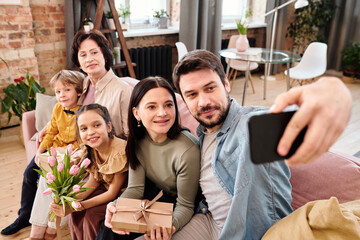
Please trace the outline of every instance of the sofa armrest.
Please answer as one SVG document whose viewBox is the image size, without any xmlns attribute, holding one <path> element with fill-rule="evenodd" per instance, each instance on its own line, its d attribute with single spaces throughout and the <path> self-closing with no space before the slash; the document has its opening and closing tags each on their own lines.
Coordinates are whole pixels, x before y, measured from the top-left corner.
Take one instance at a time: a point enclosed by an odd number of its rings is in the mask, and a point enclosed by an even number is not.
<svg viewBox="0 0 360 240">
<path fill-rule="evenodd" d="M 31 140 L 32 137 L 37 131 L 35 127 L 35 110 L 32 111 L 24 112 L 22 116 L 22 128 L 24 140 L 24 144 L 26 152 L 27 161 L 30 162 L 35 155 L 36 153 L 36 142 Z"/>
<path fill-rule="evenodd" d="M 32 111 L 24 112 L 22 116 L 22 128 L 24 139 L 24 144 L 31 139 L 31 138 L 37 131 L 35 127 L 35 110 Z"/>
</svg>

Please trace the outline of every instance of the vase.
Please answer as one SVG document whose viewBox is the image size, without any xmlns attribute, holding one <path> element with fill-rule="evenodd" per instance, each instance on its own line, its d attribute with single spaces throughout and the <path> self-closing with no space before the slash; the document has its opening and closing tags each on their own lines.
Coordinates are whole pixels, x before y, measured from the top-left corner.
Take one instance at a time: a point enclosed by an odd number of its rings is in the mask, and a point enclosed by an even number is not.
<svg viewBox="0 0 360 240">
<path fill-rule="evenodd" d="M 112 18 L 110 18 L 108 19 L 109 23 L 109 28 L 112 29 L 116 29 L 115 26 L 114 19 Z"/>
<path fill-rule="evenodd" d="M 247 35 L 239 35 L 238 39 L 236 41 L 236 48 L 238 52 L 243 52 L 247 50 L 250 46 L 249 47 L 249 42 L 247 38 Z"/>
<path fill-rule="evenodd" d="M 89 32 L 90 30 L 90 26 L 88 25 L 84 25 L 84 30 L 85 32 Z"/>
<path fill-rule="evenodd" d="M 121 27 L 123 31 L 127 31 L 129 29 L 129 25 L 126 23 L 121 23 Z"/>
<path fill-rule="evenodd" d="M 114 51 L 115 50 L 117 54 L 116 53 L 115 64 L 120 64 L 121 62 L 121 56 L 120 47 L 118 46 L 119 47 L 114 47 Z"/>
<path fill-rule="evenodd" d="M 168 18 L 166 17 L 162 17 L 160 18 L 159 19 L 159 24 L 158 28 L 161 29 L 167 29 L 168 27 Z"/>
</svg>

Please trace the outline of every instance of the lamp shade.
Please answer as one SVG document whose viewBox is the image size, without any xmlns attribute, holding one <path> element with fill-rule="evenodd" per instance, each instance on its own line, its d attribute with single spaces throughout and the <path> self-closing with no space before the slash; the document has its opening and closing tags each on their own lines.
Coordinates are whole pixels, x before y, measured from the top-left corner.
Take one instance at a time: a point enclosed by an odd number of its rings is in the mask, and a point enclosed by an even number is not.
<svg viewBox="0 0 360 240">
<path fill-rule="evenodd" d="M 295 9 L 298 9 L 304 7 L 308 5 L 308 1 L 306 0 L 297 0 L 295 4 Z"/>
</svg>

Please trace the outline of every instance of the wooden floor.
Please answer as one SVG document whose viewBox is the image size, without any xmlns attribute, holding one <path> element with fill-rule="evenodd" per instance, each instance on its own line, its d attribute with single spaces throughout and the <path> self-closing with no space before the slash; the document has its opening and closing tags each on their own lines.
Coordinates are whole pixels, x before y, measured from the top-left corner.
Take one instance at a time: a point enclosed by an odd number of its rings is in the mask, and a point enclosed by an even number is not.
<svg viewBox="0 0 360 240">
<path fill-rule="evenodd" d="M 0 138 L 0 183 L 1 181 L 0 190 L 1 193 L 0 198 L 0 230 L 13 222 L 16 218 L 20 204 L 20 195 L 23 171 L 26 167 L 25 151 L 19 139 L 19 127 L 2 130 Z M 352 155 L 360 150 L 360 83 L 347 85 L 353 96 L 352 116 L 350 122 L 342 135 L 332 148 L 334 150 L 346 153 Z M 253 94 L 250 87 L 247 90 L 246 105 L 271 106 L 276 96 L 280 93 L 286 91 L 286 82 L 282 75 L 277 75 L 277 80 L 273 81 L 268 81 L 267 94 L 267 99 L 263 101 L 263 82 L 257 75 L 253 76 L 256 94 Z M 234 81 L 234 86 L 230 95 L 235 98 L 241 103 L 244 78 L 241 77 Z M 28 239 L 30 231 L 26 230 L 16 235 L 7 237 L 0 235 L 0 239 Z M 69 232 L 65 230 L 65 237 L 62 239 L 70 239 Z"/>
</svg>

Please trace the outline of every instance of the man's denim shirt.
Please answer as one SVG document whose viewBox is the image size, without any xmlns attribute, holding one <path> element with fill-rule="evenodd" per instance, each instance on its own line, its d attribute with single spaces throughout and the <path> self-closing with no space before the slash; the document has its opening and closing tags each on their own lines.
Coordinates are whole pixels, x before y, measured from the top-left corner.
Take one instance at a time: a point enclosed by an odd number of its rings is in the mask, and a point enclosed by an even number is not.
<svg viewBox="0 0 360 240">
<path fill-rule="evenodd" d="M 235 239 L 260 239 L 269 228 L 276 222 L 292 212 L 291 200 L 290 170 L 283 161 L 278 161 L 273 163 L 254 165 L 250 159 L 250 155 L 248 129 L 248 120 L 251 116 L 268 112 L 266 107 L 240 107 L 236 100 L 231 99 L 231 106 L 227 116 L 216 137 L 216 146 L 212 158 L 212 165 L 214 174 L 220 184 L 229 194 L 232 198 L 232 201 L 227 218 L 219 238 L 224 240 Z M 199 126 L 197 133 L 200 138 L 200 145 L 202 145 L 204 135 L 201 130 L 203 127 Z"/>
</svg>

